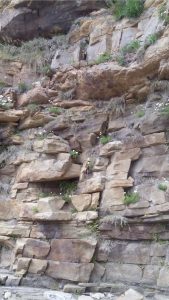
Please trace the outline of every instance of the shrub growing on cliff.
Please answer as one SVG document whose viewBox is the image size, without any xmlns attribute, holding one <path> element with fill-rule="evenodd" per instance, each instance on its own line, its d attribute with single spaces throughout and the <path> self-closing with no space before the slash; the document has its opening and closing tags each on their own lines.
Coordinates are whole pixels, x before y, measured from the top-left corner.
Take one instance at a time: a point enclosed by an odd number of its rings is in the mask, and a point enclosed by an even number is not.
<svg viewBox="0 0 169 300">
<path fill-rule="evenodd" d="M 139 49 L 141 44 L 139 40 L 132 40 L 132 41 L 128 43 L 123 47 L 121 48 L 121 52 L 124 54 L 130 53 L 134 53 Z"/>
<path fill-rule="evenodd" d="M 124 198 L 124 204 L 129 205 L 129 204 L 133 204 L 138 202 L 140 198 L 138 193 L 136 192 L 132 193 L 127 193 Z"/>
<path fill-rule="evenodd" d="M 144 9 L 144 5 L 142 0 L 107 0 L 106 2 L 108 7 L 109 7 L 114 10 L 114 14 L 118 20 L 124 17 L 133 18 L 139 17 L 143 11 Z"/>
<path fill-rule="evenodd" d="M 154 42 L 155 44 L 158 38 L 157 34 L 155 33 L 153 34 L 151 34 L 147 37 L 146 42 L 146 46 L 149 46 L 154 44 Z"/>
<path fill-rule="evenodd" d="M 18 92 L 22 94 L 23 93 L 27 92 L 29 89 L 28 85 L 24 82 L 20 82 L 18 85 Z"/>
<path fill-rule="evenodd" d="M 168 116 L 169 116 L 169 105 L 167 105 L 161 109 L 161 115 Z"/>
<path fill-rule="evenodd" d="M 142 110 L 138 111 L 138 113 L 137 111 L 136 116 L 140 118 L 144 116 L 145 114 L 146 113 Z"/>
<path fill-rule="evenodd" d="M 123 53 L 121 53 L 117 55 L 116 58 L 117 63 L 121 66 L 124 66 L 125 64 L 125 57 Z"/>
<path fill-rule="evenodd" d="M 106 135 L 102 135 L 100 138 L 100 142 L 103 146 L 104 145 L 111 141 L 111 137 Z"/>
<path fill-rule="evenodd" d="M 129 60 L 133 61 L 133 55 L 131 57 L 131 54 L 134 54 L 136 53 L 139 48 L 140 48 L 141 44 L 139 40 L 132 40 L 132 41 L 128 43 L 120 49 L 119 53 L 116 57 L 116 61 L 117 61 L 119 65 L 123 66 L 127 64 L 128 61 L 129 63 Z"/>
<path fill-rule="evenodd" d="M 125 16 L 131 18 L 139 17 L 143 11 L 144 9 L 144 5 L 142 0 L 126 0 L 125 11 Z"/>
<path fill-rule="evenodd" d="M 166 3 L 165 5 L 164 3 L 159 9 L 158 13 L 159 17 L 159 19 L 164 21 L 166 25 L 169 23 L 169 13 L 167 7 Z"/>
<path fill-rule="evenodd" d="M 112 57 L 111 54 L 109 54 L 105 52 L 106 53 L 101 54 L 95 61 L 94 63 L 97 64 L 105 63 L 106 62 L 111 61 Z"/>
<path fill-rule="evenodd" d="M 29 104 L 27 105 L 27 109 L 32 113 L 36 112 L 38 107 L 38 105 L 34 103 Z"/>
<path fill-rule="evenodd" d="M 49 112 L 54 115 L 57 115 L 61 113 L 61 109 L 59 107 L 53 106 L 49 108 Z"/>
<path fill-rule="evenodd" d="M 70 151 L 70 154 L 71 158 L 75 159 L 78 158 L 79 154 L 79 152 L 73 149 L 73 150 Z"/>
<path fill-rule="evenodd" d="M 61 197 L 62 195 L 63 200 L 67 203 L 69 203 L 71 201 L 71 197 L 73 193 L 74 193 L 77 188 L 77 182 L 75 182 L 63 181 L 59 183 L 59 192 Z"/>
<path fill-rule="evenodd" d="M 167 185 L 163 183 L 159 183 L 158 188 L 160 190 L 165 192 L 167 189 Z"/>
</svg>

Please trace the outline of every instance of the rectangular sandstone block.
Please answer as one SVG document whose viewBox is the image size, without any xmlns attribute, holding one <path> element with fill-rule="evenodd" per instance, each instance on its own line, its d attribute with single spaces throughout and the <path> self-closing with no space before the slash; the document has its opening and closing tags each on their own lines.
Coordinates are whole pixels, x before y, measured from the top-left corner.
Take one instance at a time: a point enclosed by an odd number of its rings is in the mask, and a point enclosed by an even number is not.
<svg viewBox="0 0 169 300">
<path fill-rule="evenodd" d="M 76 263 L 62 262 L 58 262 L 51 261 L 47 262 L 49 263 L 48 267 L 46 271 L 46 275 L 56 279 L 61 279 L 68 280 L 76 282 L 88 282 L 90 278 L 91 273 L 94 267 L 94 264 L 92 263 Z"/>
</svg>

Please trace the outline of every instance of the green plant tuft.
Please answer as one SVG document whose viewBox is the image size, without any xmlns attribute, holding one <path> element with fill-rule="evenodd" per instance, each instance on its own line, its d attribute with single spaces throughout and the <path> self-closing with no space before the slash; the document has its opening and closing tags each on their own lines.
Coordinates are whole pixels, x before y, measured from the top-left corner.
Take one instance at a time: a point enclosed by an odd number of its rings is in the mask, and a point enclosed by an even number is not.
<svg viewBox="0 0 169 300">
<path fill-rule="evenodd" d="M 111 141 L 111 137 L 106 135 L 102 135 L 100 138 L 100 142 L 103 146 L 104 145 Z"/>
<path fill-rule="evenodd" d="M 125 66 L 126 62 L 125 61 L 125 57 L 123 53 L 121 53 L 117 55 L 116 58 L 117 63 L 121 66 Z"/>
<path fill-rule="evenodd" d="M 39 66 L 37 69 L 37 71 L 38 73 L 49 77 L 52 76 L 53 72 L 52 72 L 50 64 L 46 64 L 46 65 Z"/>
<path fill-rule="evenodd" d="M 132 193 L 129 193 L 125 195 L 124 200 L 124 204 L 129 205 L 129 204 L 133 204 L 138 202 L 140 198 L 139 194 L 136 192 Z"/>
<path fill-rule="evenodd" d="M 75 159 L 78 158 L 79 154 L 79 152 L 73 149 L 73 150 L 70 151 L 70 154 L 71 158 Z"/>
<path fill-rule="evenodd" d="M 60 114 L 61 112 L 61 108 L 53 106 L 49 108 L 49 113 L 56 115 Z"/>
<path fill-rule="evenodd" d="M 115 1 L 110 1 L 112 2 L 111 7 L 112 9 L 114 6 L 114 14 L 118 20 L 124 17 L 132 18 L 136 18 L 140 16 L 144 9 L 144 5 L 142 0 L 113 0 Z"/>
<path fill-rule="evenodd" d="M 145 112 L 141 110 L 137 112 L 136 115 L 136 116 L 140 118 L 144 116 L 145 114 Z"/>
<path fill-rule="evenodd" d="M 139 17 L 142 13 L 144 9 L 144 5 L 142 0 L 126 0 L 125 15 L 127 17 L 131 18 L 135 18 Z"/>
<path fill-rule="evenodd" d="M 123 47 L 121 49 L 121 53 L 125 54 L 124 55 L 128 53 L 136 53 L 136 52 L 140 47 L 141 44 L 139 40 L 132 40 L 131 42 L 127 44 Z"/>
<path fill-rule="evenodd" d="M 169 116 L 169 105 L 165 105 L 161 110 L 160 113 L 161 111 L 161 115 Z"/>
<path fill-rule="evenodd" d="M 27 92 L 30 88 L 28 86 L 25 82 L 20 82 L 18 85 L 18 92 L 22 94 L 23 93 Z"/>
<path fill-rule="evenodd" d="M 35 112 L 37 110 L 38 106 L 37 104 L 33 103 L 27 105 L 27 109 L 31 112 Z"/>
<path fill-rule="evenodd" d="M 149 46 L 155 44 L 158 38 L 157 34 L 155 32 L 154 34 L 150 34 L 146 39 L 145 44 L 146 42 L 146 46 Z"/>
<path fill-rule="evenodd" d="M 33 213 L 38 213 L 39 211 L 37 207 L 33 207 L 32 209 Z"/>
<path fill-rule="evenodd" d="M 95 220 L 89 224 L 88 227 L 91 232 L 95 234 L 98 234 L 99 232 L 99 225 L 98 220 Z"/>
<path fill-rule="evenodd" d="M 165 5 L 164 3 L 159 9 L 158 13 L 159 19 L 164 21 L 166 25 L 169 23 L 169 13 L 167 7 L 166 3 Z"/>
<path fill-rule="evenodd" d="M 95 60 L 94 64 L 99 64 L 104 63 L 110 61 L 111 61 L 112 57 L 111 54 L 105 53 L 102 54 Z"/>
<path fill-rule="evenodd" d="M 165 192 L 167 189 L 167 185 L 163 183 L 159 183 L 158 185 L 158 189 Z"/>
<path fill-rule="evenodd" d="M 75 182 L 63 181 L 59 183 L 59 191 L 60 195 L 66 203 L 69 203 L 71 201 L 71 197 L 74 192 L 76 191 L 77 187 L 77 182 Z"/>
<path fill-rule="evenodd" d="M 52 193 L 48 192 L 42 192 L 41 193 L 40 192 L 38 196 L 39 198 L 43 198 L 47 197 L 52 196 Z"/>
</svg>

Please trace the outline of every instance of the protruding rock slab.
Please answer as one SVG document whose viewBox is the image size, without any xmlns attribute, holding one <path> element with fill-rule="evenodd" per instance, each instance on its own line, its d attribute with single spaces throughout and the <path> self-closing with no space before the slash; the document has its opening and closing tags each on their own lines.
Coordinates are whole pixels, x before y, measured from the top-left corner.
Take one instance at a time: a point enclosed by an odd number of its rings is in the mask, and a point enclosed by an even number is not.
<svg viewBox="0 0 169 300">
<path fill-rule="evenodd" d="M 40 198 L 38 202 L 38 211 L 41 213 L 51 212 L 55 212 L 59 210 L 64 206 L 65 202 L 61 197 L 53 196 L 54 197 L 50 197 Z"/>
<path fill-rule="evenodd" d="M 36 259 L 32 259 L 30 264 L 29 266 L 28 273 L 39 274 L 44 274 L 44 273 L 47 268 L 47 259 L 46 261 L 44 260 Z"/>
<path fill-rule="evenodd" d="M 100 155 L 101 156 L 109 157 L 110 156 L 116 151 L 121 149 L 122 147 L 122 142 L 120 141 L 115 141 L 108 143 L 101 148 Z"/>
<path fill-rule="evenodd" d="M 5 111 L 0 111 L 0 122 L 4 123 L 13 122 L 17 122 L 23 115 L 24 114 L 22 110 L 7 110 Z"/>
<path fill-rule="evenodd" d="M 54 154 L 68 152 L 70 152 L 70 148 L 68 142 L 61 138 L 62 137 L 56 136 L 51 136 L 53 137 L 42 140 L 39 140 L 35 141 L 33 147 L 34 151 L 41 152 L 39 153 Z"/>
<path fill-rule="evenodd" d="M 39 221 L 70 221 L 72 218 L 72 214 L 69 212 L 61 211 L 57 211 L 59 212 L 50 212 L 38 213 L 33 216 L 33 219 Z"/>
<path fill-rule="evenodd" d="M 80 165 L 72 164 L 70 160 L 70 154 L 64 153 L 59 153 L 56 159 L 36 160 L 36 161 L 26 164 L 22 164 L 18 170 L 17 181 L 18 182 L 38 182 L 60 180 L 66 179 L 77 178 L 79 177 L 80 173 L 81 166 Z"/>
<path fill-rule="evenodd" d="M 75 214 L 74 215 L 74 219 L 78 221 L 79 222 L 83 222 L 95 220 L 98 218 L 98 212 L 94 211 L 86 211 L 82 212 L 79 212 Z"/>
<path fill-rule="evenodd" d="M 109 187 L 111 188 L 106 188 L 103 192 L 101 203 L 101 209 L 108 209 L 116 205 L 123 205 L 124 203 L 124 192 L 123 188 L 119 187 Z"/>
<path fill-rule="evenodd" d="M 19 106 L 22 106 L 33 103 L 38 104 L 48 103 L 48 99 L 49 99 L 48 95 L 46 93 L 45 89 L 41 87 L 35 87 L 35 88 L 30 90 L 26 93 L 23 94 L 19 97 L 18 102 Z"/>
<path fill-rule="evenodd" d="M 29 116 L 20 123 L 19 129 L 23 130 L 24 129 L 34 128 L 38 127 L 43 126 L 49 122 L 53 120 L 53 117 L 45 115 L 44 113 L 40 112 L 39 113 L 32 115 L 34 116 Z"/>
<path fill-rule="evenodd" d="M 95 250 L 96 244 L 96 240 L 90 239 L 86 240 L 72 239 L 59 239 L 55 240 L 52 240 L 51 245 L 51 250 L 49 254 L 48 259 L 51 260 L 63 262 L 75 262 L 86 263 L 90 262 L 93 256 Z"/>
<path fill-rule="evenodd" d="M 81 194 L 82 192 L 82 194 L 93 193 L 103 191 L 104 187 L 104 181 L 102 177 L 101 176 L 97 176 L 79 183 L 78 187 Z"/>
<path fill-rule="evenodd" d="M 80 195 L 73 195 L 71 198 L 72 203 L 74 207 L 75 207 L 77 211 L 82 212 L 80 211 L 84 211 L 88 209 L 91 203 L 92 199 L 92 198 L 91 194 L 82 194 Z"/>
</svg>

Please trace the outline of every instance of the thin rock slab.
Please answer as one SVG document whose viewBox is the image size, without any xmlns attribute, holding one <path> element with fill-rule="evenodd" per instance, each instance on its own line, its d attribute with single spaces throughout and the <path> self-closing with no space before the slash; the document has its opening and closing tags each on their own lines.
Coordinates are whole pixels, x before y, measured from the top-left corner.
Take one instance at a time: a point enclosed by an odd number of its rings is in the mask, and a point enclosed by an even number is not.
<svg viewBox="0 0 169 300">
<path fill-rule="evenodd" d="M 77 282 L 88 282 L 90 278 L 91 273 L 94 267 L 94 264 L 92 263 L 78 263 L 62 262 L 58 262 L 50 261 L 48 262 L 49 264 L 46 273 L 46 275 L 56 279 L 63 279 L 72 281 Z"/>
<path fill-rule="evenodd" d="M 72 218 L 72 214 L 69 212 L 61 211 L 57 211 L 59 212 L 52 212 L 38 213 L 33 216 L 34 221 L 35 220 L 42 221 L 70 221 Z"/>
</svg>

